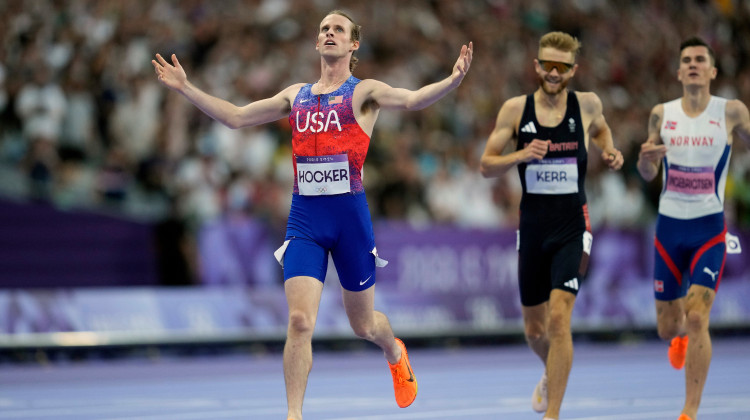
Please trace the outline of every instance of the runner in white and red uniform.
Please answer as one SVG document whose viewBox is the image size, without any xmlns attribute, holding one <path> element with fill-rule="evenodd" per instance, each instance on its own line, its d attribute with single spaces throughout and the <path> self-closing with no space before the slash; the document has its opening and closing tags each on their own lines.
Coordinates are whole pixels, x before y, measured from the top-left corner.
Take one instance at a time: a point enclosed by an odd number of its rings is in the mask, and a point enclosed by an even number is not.
<svg viewBox="0 0 750 420">
<path fill-rule="evenodd" d="M 691 38 L 681 44 L 678 77 L 683 86 L 683 97 L 654 107 L 648 124 L 649 136 L 639 152 L 638 170 L 646 181 L 655 179 L 663 162 L 663 186 L 660 198 L 655 240 L 654 288 L 659 336 L 670 343 L 668 354 L 672 366 L 679 370 L 685 365 L 686 397 L 678 420 L 695 420 L 711 360 L 711 341 L 709 333 L 709 314 L 722 276 L 727 249 L 725 243 L 727 232 L 724 217 L 724 192 L 733 139 L 738 136 L 750 144 L 750 118 L 747 107 L 739 101 L 720 98 L 710 95 L 710 84 L 717 74 L 714 52 L 706 42 L 698 38 Z"/>
<path fill-rule="evenodd" d="M 170 64 L 159 54 L 152 62 L 160 82 L 181 94 L 208 115 L 232 128 L 254 126 L 288 117 L 293 129 L 295 183 L 285 243 L 275 254 L 284 267 L 286 297 L 289 307 L 289 319 L 283 360 L 289 419 L 300 420 L 307 381 L 312 364 L 311 341 L 320 301 L 329 253 L 333 259 L 343 287 L 343 303 L 350 325 L 357 335 L 374 343 L 383 350 L 392 374 L 397 405 L 405 408 L 415 400 L 417 384 L 403 343 L 394 336 L 387 317 L 374 309 L 375 266 L 379 260 L 376 255 L 369 212 L 362 183 L 362 168 L 375 122 L 381 109 L 400 110 L 420 110 L 437 101 L 459 85 L 469 69 L 473 52 L 472 43 L 463 46 L 450 76 L 414 91 L 392 87 L 375 79 L 359 80 L 351 75 L 357 60 L 352 55 L 359 48 L 361 27 L 342 11 L 331 11 L 319 25 L 316 47 L 321 56 L 321 78 L 313 84 L 298 83 L 288 87 L 274 96 L 239 107 L 205 93 L 190 83 L 176 56 L 172 55 Z"/>
<path fill-rule="evenodd" d="M 669 301 L 685 296 L 689 284 L 699 284 L 714 290 L 718 288 L 724 267 L 726 229 L 723 210 L 724 190 L 731 152 L 725 123 L 726 99 L 711 96 L 706 109 L 699 115 L 690 118 L 683 109 L 681 98 L 663 105 L 663 120 L 660 131 L 660 137 L 666 148 L 666 155 L 663 159 L 663 187 L 660 199 L 655 242 L 655 295 L 658 300 Z M 683 272 L 688 269 L 688 279 L 683 282 Z"/>
</svg>

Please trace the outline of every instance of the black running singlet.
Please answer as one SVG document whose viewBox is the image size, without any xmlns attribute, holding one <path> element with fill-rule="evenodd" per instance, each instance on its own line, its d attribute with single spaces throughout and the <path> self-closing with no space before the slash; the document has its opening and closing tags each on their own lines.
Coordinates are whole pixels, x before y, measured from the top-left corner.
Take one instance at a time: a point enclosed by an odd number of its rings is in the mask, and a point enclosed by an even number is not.
<svg viewBox="0 0 750 420">
<path fill-rule="evenodd" d="M 586 202 L 584 187 L 588 156 L 584 138 L 584 131 L 579 104 L 575 92 L 570 91 L 567 96 L 566 113 L 561 123 L 554 127 L 546 127 L 541 125 L 536 118 L 534 94 L 527 95 L 526 103 L 519 126 L 517 150 L 521 150 L 534 139 L 551 140 L 550 148 L 543 160 L 518 164 L 518 170 L 523 190 L 522 200 L 520 205 L 521 213 L 552 205 L 556 208 L 561 205 L 573 208 L 579 211 Z"/>
</svg>

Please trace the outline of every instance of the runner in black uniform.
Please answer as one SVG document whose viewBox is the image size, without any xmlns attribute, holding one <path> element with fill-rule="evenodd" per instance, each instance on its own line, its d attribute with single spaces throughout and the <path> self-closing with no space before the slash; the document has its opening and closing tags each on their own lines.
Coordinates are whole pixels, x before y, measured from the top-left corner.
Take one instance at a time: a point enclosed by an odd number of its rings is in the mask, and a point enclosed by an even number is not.
<svg viewBox="0 0 750 420">
<path fill-rule="evenodd" d="M 479 168 L 485 177 L 499 177 L 517 165 L 523 188 L 518 241 L 519 257 L 519 282 L 526 338 L 529 345 L 545 364 L 545 371 L 532 396 L 532 408 L 538 412 L 545 412 L 545 419 L 557 419 L 571 366 L 573 353 L 570 321 L 576 296 L 586 273 L 592 240 L 588 220 L 584 188 L 589 138 L 602 150 L 602 159 L 612 169 L 619 169 L 623 162 L 622 155 L 613 145 L 611 132 L 602 114 L 602 105 L 597 95 L 591 92 L 572 92 L 565 88 L 577 70 L 575 57 L 580 45 L 576 39 L 562 32 L 553 32 L 541 37 L 535 68 L 541 86 L 531 95 L 514 97 L 504 103 L 498 114 L 495 127 L 489 137 Z M 510 140 L 516 140 L 515 152 L 502 154 Z"/>
<path fill-rule="evenodd" d="M 517 135 L 517 150 L 522 149 L 536 138 L 549 139 L 549 150 L 542 161 L 522 162 L 517 166 L 523 190 L 520 206 L 519 251 L 519 282 L 521 301 L 524 306 L 534 306 L 547 301 L 553 288 L 566 290 L 576 295 L 584 279 L 588 263 L 588 251 L 584 252 L 583 241 L 585 236 L 590 243 L 591 236 L 584 187 L 584 183 L 588 159 L 579 103 L 575 94 L 567 94 L 566 114 L 561 123 L 554 127 L 542 126 L 537 119 L 533 93 L 526 96 L 526 103 L 520 123 L 521 130 Z"/>
</svg>

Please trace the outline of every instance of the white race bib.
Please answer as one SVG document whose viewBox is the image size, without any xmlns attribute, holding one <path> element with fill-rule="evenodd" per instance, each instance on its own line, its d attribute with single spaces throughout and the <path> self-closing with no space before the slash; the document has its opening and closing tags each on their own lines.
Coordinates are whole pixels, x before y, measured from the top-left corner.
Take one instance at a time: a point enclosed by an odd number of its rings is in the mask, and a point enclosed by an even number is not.
<svg viewBox="0 0 750 420">
<path fill-rule="evenodd" d="M 350 192 L 350 178 L 348 158 L 346 154 L 338 154 L 340 155 L 318 156 L 296 156 L 297 168 L 297 179 L 299 194 L 308 196 L 341 194 Z"/>
<path fill-rule="evenodd" d="M 541 194 L 566 194 L 578 192 L 578 179 L 577 160 L 574 156 L 569 158 L 544 159 L 527 164 L 525 172 L 526 188 L 528 193 Z"/>
</svg>

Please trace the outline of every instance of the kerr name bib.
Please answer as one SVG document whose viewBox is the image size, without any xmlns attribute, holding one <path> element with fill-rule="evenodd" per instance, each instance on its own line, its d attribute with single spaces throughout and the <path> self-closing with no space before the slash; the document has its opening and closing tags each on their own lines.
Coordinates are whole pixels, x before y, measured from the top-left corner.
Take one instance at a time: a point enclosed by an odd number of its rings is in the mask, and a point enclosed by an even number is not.
<svg viewBox="0 0 750 420">
<path fill-rule="evenodd" d="M 325 195 L 331 195 L 347 193 L 351 192 L 350 183 L 349 162 L 346 154 L 338 154 L 340 155 L 318 156 L 296 156 L 297 170 L 297 179 L 299 194 L 308 196 Z"/>
<path fill-rule="evenodd" d="M 530 162 L 527 166 L 525 172 L 525 176 L 527 192 L 537 194 L 569 194 L 578 192 L 578 174 L 577 161 L 575 157 L 567 158 L 543 159 L 540 161 Z"/>
</svg>

